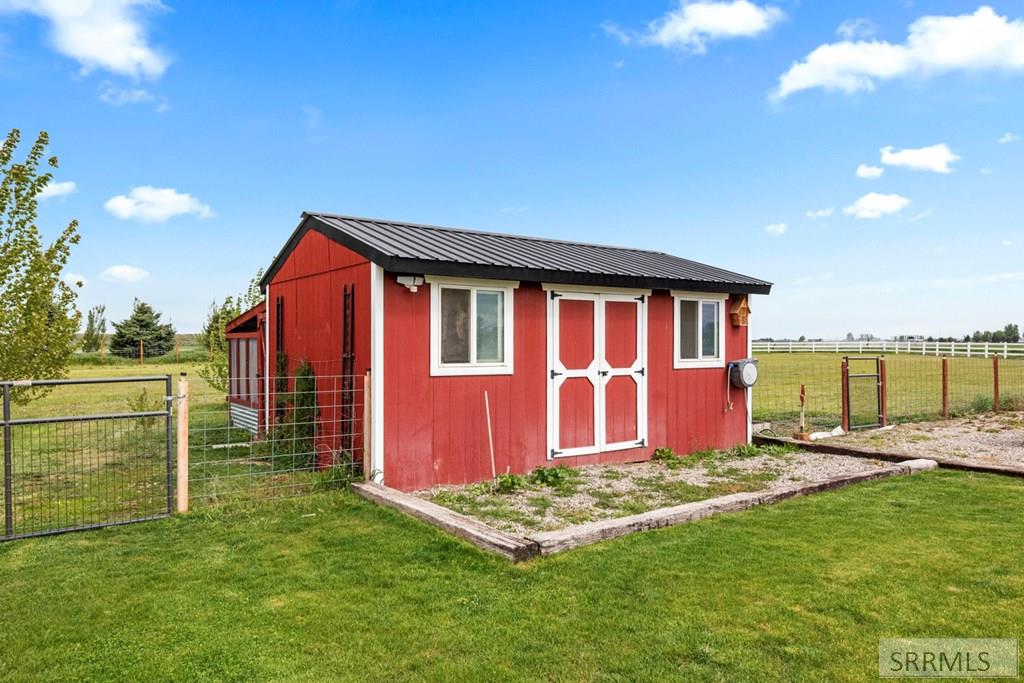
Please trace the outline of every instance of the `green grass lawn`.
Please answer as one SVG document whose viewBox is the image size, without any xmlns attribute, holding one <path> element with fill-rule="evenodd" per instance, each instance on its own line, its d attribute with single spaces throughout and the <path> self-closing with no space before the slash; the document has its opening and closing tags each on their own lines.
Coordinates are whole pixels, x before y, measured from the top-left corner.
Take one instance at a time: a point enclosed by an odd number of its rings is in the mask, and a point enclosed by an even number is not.
<svg viewBox="0 0 1024 683">
<path fill-rule="evenodd" d="M 641 534 L 514 566 L 390 510 L 375 507 L 346 493 L 321 494 L 106 530 L 0 544 L 4 615 L 0 620 L 0 680 L 581 680 L 875 680 L 878 638 L 896 636 L 1021 637 L 1024 633 L 1024 540 L 1020 529 L 1024 481 L 964 473 L 934 472 L 862 485 L 689 525 Z"/>
<path fill-rule="evenodd" d="M 792 430 L 799 422 L 799 395 L 801 383 L 806 386 L 808 422 L 815 428 L 830 429 L 840 424 L 841 414 L 841 362 L 844 354 L 816 353 L 773 353 L 758 355 L 760 375 L 754 390 L 754 421 L 769 421 L 782 425 L 782 431 Z M 942 358 L 912 354 L 893 354 L 887 356 L 888 411 L 891 421 L 914 421 L 940 418 L 942 406 Z M 949 358 L 949 402 L 952 415 L 991 410 L 993 394 L 993 364 L 991 358 Z M 1009 408 L 1024 409 L 1024 359 L 1001 360 L 1000 377 L 1002 403 Z M 877 403 L 875 384 L 870 380 L 852 380 L 851 399 L 854 424 L 874 422 Z M 869 371 L 867 364 L 860 364 L 850 369 L 853 374 Z"/>
</svg>

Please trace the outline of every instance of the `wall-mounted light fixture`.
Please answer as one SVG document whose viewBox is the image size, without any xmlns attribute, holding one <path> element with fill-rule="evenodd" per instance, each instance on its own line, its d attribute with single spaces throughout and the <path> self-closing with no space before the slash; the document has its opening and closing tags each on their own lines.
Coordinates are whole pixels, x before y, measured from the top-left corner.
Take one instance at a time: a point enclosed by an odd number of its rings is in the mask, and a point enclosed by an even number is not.
<svg viewBox="0 0 1024 683">
<path fill-rule="evenodd" d="M 424 283 L 424 278 L 421 276 L 410 276 L 399 276 L 396 278 L 398 283 L 406 287 L 409 291 L 413 293 L 417 292 L 419 286 Z"/>
</svg>

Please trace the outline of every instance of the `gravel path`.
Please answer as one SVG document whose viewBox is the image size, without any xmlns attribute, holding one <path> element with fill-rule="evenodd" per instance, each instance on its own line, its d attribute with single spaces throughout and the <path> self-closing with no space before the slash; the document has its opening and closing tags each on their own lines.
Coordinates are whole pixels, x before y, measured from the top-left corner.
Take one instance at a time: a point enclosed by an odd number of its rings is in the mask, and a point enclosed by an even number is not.
<svg viewBox="0 0 1024 683">
<path fill-rule="evenodd" d="M 835 443 L 923 457 L 941 457 L 976 463 L 1024 467 L 1024 412 L 982 414 L 936 422 L 905 424 L 898 425 L 889 430 L 857 432 L 835 439 Z"/>
<path fill-rule="evenodd" d="M 869 459 L 763 447 L 754 455 L 740 456 L 730 452 L 689 459 L 684 456 L 668 463 L 655 461 L 616 465 L 597 465 L 571 469 L 566 482 L 556 487 L 532 483 L 510 493 L 495 492 L 489 483 L 443 487 L 420 491 L 416 495 L 481 520 L 495 527 L 517 534 L 558 529 L 573 524 L 622 516 L 742 491 L 774 490 L 794 483 L 821 480 L 837 475 L 868 471 L 889 464 Z"/>
</svg>

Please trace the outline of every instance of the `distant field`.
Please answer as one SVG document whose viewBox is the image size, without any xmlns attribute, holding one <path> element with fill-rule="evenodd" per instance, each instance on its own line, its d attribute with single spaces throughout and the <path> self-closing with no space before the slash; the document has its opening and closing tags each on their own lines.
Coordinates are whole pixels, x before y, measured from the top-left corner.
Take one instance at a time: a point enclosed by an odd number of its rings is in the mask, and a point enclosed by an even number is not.
<svg viewBox="0 0 1024 683">
<path fill-rule="evenodd" d="M 773 353 L 758 355 L 760 376 L 754 391 L 754 420 L 784 424 L 787 430 L 798 423 L 800 386 L 806 387 L 808 422 L 816 428 L 832 428 L 840 424 L 841 416 L 841 365 L 843 354 L 817 353 Z M 888 413 L 891 421 L 909 421 L 938 418 L 942 413 L 942 359 L 934 356 L 900 354 L 886 356 L 887 374 Z M 993 362 L 991 358 L 949 358 L 949 407 L 952 414 L 991 410 L 993 395 Z M 1004 407 L 1024 406 L 1024 359 L 1000 359 L 1000 393 Z M 871 380 L 853 381 L 851 394 L 854 422 L 870 421 L 869 414 L 874 406 L 874 387 Z M 850 371 L 855 374 L 869 366 L 859 365 Z"/>
</svg>

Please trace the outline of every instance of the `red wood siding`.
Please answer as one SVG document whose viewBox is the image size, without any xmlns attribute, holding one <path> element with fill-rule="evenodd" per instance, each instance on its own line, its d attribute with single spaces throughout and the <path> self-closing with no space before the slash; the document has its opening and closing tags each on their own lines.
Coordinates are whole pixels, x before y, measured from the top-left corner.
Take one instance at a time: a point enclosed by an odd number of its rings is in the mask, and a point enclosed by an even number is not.
<svg viewBox="0 0 1024 683">
<path fill-rule="evenodd" d="M 363 257 L 316 232 L 310 231 L 302 239 L 270 283 L 268 293 L 271 392 L 273 396 L 277 353 L 277 298 L 283 298 L 283 347 L 288 359 L 288 374 L 292 376 L 302 361 L 307 361 L 317 377 L 319 415 L 318 448 L 334 448 L 339 427 L 341 401 L 343 291 L 344 285 L 354 285 L 354 374 L 361 377 L 370 366 L 370 263 Z M 357 422 L 361 433 L 362 381 L 353 384 L 358 391 L 355 397 Z"/>
<path fill-rule="evenodd" d="M 673 369 L 673 302 L 668 292 L 655 292 L 648 304 L 648 446 L 549 461 L 547 457 L 547 295 L 537 284 L 523 283 L 514 294 L 514 375 L 430 377 L 430 293 L 427 285 L 414 294 L 395 282 L 393 273 L 384 275 L 384 456 L 385 484 L 404 490 L 481 480 L 491 476 L 483 391 L 489 392 L 496 466 L 499 472 L 525 473 L 539 465 L 565 464 L 575 466 L 597 463 L 635 461 L 649 458 L 656 447 L 670 446 L 683 453 L 711 447 L 728 447 L 746 440 L 746 407 L 742 390 L 729 389 L 734 409 L 726 411 L 726 371 L 722 369 Z M 725 320 L 727 360 L 746 357 L 747 328 L 734 327 Z M 628 355 L 628 349 L 617 349 L 616 355 Z M 626 426 L 614 426 L 615 431 L 628 432 Z"/>
</svg>

